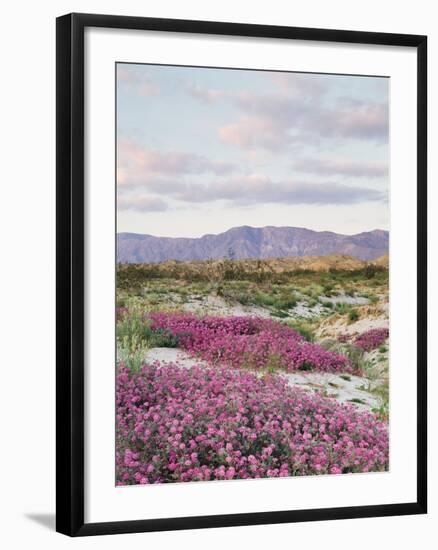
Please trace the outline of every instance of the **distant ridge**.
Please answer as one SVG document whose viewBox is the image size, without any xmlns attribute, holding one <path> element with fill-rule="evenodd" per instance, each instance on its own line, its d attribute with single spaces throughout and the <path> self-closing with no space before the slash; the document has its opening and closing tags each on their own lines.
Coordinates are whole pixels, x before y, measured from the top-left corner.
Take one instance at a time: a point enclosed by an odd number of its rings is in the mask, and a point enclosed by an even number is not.
<svg viewBox="0 0 438 550">
<path fill-rule="evenodd" d="M 299 257 L 304 256 L 323 256 L 333 254 L 349 255 L 366 261 L 376 259 L 388 253 L 389 241 L 389 232 L 378 229 L 353 235 L 346 235 L 325 231 L 319 232 L 303 228 L 266 226 L 259 228 L 247 226 L 240 226 L 216 235 L 208 234 L 198 238 L 183 238 L 161 237 L 132 233 L 118 233 L 117 238 L 117 261 L 121 263 L 155 263 L 171 260 L 189 261 L 227 258 L 234 259 Z"/>
</svg>

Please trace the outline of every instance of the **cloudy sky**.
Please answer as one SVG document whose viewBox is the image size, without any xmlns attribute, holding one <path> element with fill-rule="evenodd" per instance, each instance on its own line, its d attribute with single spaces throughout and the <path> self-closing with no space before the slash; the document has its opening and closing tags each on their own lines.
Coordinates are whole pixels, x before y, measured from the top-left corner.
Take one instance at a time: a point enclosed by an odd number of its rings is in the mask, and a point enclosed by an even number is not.
<svg viewBox="0 0 438 550">
<path fill-rule="evenodd" d="M 117 64 L 117 188 L 118 230 L 164 236 L 198 236 L 208 233 L 218 233 L 239 225 L 266 226 L 295 226 L 350 234 L 377 228 L 389 229 L 388 118 L 389 81 L 384 78 L 162 66 L 129 64 Z"/>
</svg>

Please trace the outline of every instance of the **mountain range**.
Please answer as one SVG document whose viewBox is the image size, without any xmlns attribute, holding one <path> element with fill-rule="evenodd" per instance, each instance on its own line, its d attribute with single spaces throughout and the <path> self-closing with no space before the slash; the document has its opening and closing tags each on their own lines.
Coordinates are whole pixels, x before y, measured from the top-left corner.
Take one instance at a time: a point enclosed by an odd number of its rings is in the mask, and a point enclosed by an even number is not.
<svg viewBox="0 0 438 550">
<path fill-rule="evenodd" d="M 117 233 L 117 261 L 121 263 L 156 263 L 168 260 L 188 261 L 227 258 L 234 259 L 257 258 L 276 258 L 298 256 L 323 256 L 331 254 L 340 254 L 353 256 L 365 260 L 372 260 L 388 253 L 390 232 L 378 229 L 353 235 L 347 235 L 326 231 L 320 232 L 298 227 L 276 227 L 272 226 L 260 227 L 241 226 L 232 228 L 220 234 L 207 234 L 198 238 L 185 238 L 159 237 L 145 234 L 129 233 Z"/>
</svg>

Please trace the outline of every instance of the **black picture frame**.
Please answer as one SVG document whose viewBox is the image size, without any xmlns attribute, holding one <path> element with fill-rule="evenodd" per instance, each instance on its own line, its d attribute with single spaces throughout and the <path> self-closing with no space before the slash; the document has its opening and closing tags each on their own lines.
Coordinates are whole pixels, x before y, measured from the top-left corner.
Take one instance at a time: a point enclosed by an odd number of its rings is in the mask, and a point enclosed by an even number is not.
<svg viewBox="0 0 438 550">
<path fill-rule="evenodd" d="M 56 103 L 57 131 L 56 169 L 57 187 L 57 320 L 56 330 L 57 354 L 56 386 L 57 398 L 56 442 L 57 464 L 56 530 L 70 536 L 77 536 L 251 525 L 414 514 L 424 514 L 427 510 L 427 368 L 427 207 L 427 36 L 244 24 L 73 13 L 58 18 L 56 50 L 57 62 L 57 99 Z M 417 383 L 417 498 L 415 502 L 366 506 L 170 518 L 98 523 L 84 523 L 84 246 L 84 31 L 85 27 L 98 27 L 237 36 L 278 38 L 282 39 L 414 47 L 417 53 L 417 227 L 418 231 L 417 284 Z"/>
</svg>

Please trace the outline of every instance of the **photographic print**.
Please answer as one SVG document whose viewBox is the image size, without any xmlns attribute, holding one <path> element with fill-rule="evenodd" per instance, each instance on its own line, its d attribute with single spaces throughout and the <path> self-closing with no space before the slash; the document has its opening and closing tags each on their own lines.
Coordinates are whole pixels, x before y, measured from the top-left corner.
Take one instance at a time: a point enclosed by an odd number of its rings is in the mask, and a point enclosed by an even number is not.
<svg viewBox="0 0 438 550">
<path fill-rule="evenodd" d="M 427 36 L 421 35 L 76 13 L 57 17 L 56 275 L 56 378 L 56 531 L 74 536 L 427 514 Z"/>
<path fill-rule="evenodd" d="M 389 78 L 381 77 L 124 63 L 116 63 L 117 248 L 116 285 L 116 484 L 120 486 L 183 482 L 247 480 L 258 478 L 376 473 L 389 471 L 389 218 Z"/>
</svg>

